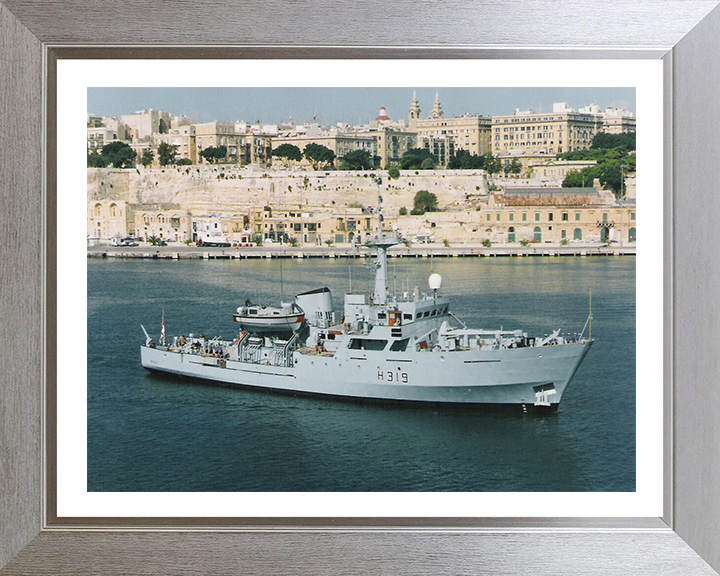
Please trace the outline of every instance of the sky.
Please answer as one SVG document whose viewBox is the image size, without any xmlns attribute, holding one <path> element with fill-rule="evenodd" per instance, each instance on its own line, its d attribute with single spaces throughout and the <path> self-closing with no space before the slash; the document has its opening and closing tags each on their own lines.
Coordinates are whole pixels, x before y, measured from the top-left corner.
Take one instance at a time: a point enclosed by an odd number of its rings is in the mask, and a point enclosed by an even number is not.
<svg viewBox="0 0 720 576">
<path fill-rule="evenodd" d="M 635 112 L 635 88 L 613 87 L 555 88 L 413 88 L 364 87 L 354 88 L 183 88 L 122 87 L 118 88 L 88 88 L 87 112 L 95 115 L 118 118 L 123 115 L 150 108 L 178 115 L 186 115 L 197 121 L 213 121 L 228 122 L 241 121 L 274 124 L 292 121 L 297 124 L 309 122 L 317 115 L 317 122 L 327 125 L 343 122 L 351 125 L 364 124 L 377 117 L 381 106 L 386 107 L 388 116 L 393 120 L 406 119 L 415 89 L 424 119 L 429 115 L 438 92 L 445 117 L 453 117 L 468 113 L 476 113 L 488 116 L 513 114 L 517 109 L 551 113 L 553 102 L 566 102 L 574 109 L 597 103 L 601 108 L 618 107 Z"/>
</svg>

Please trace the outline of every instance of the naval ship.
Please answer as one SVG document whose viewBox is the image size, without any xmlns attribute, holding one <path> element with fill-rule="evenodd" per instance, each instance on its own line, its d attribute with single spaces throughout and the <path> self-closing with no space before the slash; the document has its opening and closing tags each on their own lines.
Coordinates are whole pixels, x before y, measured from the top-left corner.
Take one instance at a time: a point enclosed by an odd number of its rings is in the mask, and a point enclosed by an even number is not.
<svg viewBox="0 0 720 576">
<path fill-rule="evenodd" d="M 440 294 L 442 279 L 439 274 L 431 274 L 428 281 L 430 292 L 421 294 L 418 288 L 399 297 L 388 292 L 388 250 L 400 241 L 394 234 L 383 231 L 380 200 L 378 236 L 367 245 L 376 250 L 374 294 L 345 294 L 343 316 L 337 323 L 329 288 L 323 287 L 296 295 L 294 302 L 261 313 L 246 305 L 233 314 L 233 321 L 240 324 L 238 335 L 232 341 L 193 335 L 174 337 L 170 344 L 165 339 L 164 320 L 159 343 L 155 343 L 143 326 L 146 338 L 141 348 L 141 364 L 149 370 L 227 384 L 293 393 L 357 399 L 465 405 L 513 405 L 525 411 L 556 411 L 564 392 L 593 344 L 591 333 L 592 311 L 581 333 L 561 336 L 559 329 L 544 337 L 530 336 L 522 330 L 470 329 L 450 311 L 448 298 Z M 270 327 L 263 317 L 275 314 L 279 321 Z M 582 336 L 590 322 L 590 337 Z"/>
</svg>

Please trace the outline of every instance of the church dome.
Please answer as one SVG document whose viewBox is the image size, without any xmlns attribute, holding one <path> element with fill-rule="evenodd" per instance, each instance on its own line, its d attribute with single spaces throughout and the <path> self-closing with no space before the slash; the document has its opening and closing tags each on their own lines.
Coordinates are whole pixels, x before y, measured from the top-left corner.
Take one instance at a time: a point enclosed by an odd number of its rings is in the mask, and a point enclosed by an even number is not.
<svg viewBox="0 0 720 576">
<path fill-rule="evenodd" d="M 384 106 L 380 108 L 379 116 L 376 119 L 376 121 L 391 121 L 390 117 L 388 116 L 387 115 L 386 109 Z"/>
</svg>

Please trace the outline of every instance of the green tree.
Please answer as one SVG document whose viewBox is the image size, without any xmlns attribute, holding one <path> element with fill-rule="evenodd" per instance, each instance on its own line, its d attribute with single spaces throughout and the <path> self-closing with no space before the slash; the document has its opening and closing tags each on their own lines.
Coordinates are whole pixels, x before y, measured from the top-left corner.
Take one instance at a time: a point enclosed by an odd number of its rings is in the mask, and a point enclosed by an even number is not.
<svg viewBox="0 0 720 576">
<path fill-rule="evenodd" d="M 302 160 L 302 153 L 299 147 L 288 143 L 285 143 L 272 150 L 272 156 L 277 157 L 281 159 L 286 168 L 289 166 L 291 161 L 296 161 L 298 162 Z"/>
<path fill-rule="evenodd" d="M 158 157 L 160 165 L 165 166 L 171 164 L 175 160 L 175 156 L 177 151 L 177 146 L 172 145 L 162 142 L 158 147 Z"/>
<path fill-rule="evenodd" d="M 140 162 L 144 168 L 152 164 L 155 156 L 153 151 L 149 149 L 145 149 L 141 155 Z"/>
<path fill-rule="evenodd" d="M 512 174 L 517 175 L 521 173 L 522 169 L 522 165 L 517 159 L 513 159 L 507 166 L 506 164 L 505 170 L 506 174 Z"/>
<path fill-rule="evenodd" d="M 340 158 L 340 170 L 368 170 L 373 168 L 373 159 L 370 153 L 364 150 L 353 150 Z"/>
<path fill-rule="evenodd" d="M 434 194 L 426 190 L 419 190 L 414 197 L 414 207 L 410 214 L 417 215 L 421 215 L 427 212 L 433 212 L 438 211 L 437 201 L 437 196 Z"/>
<path fill-rule="evenodd" d="M 618 164 L 605 164 L 599 177 L 599 181 L 603 187 L 611 189 L 616 196 L 619 196 L 622 187 L 624 178 Z"/>
<path fill-rule="evenodd" d="M 99 168 L 106 167 L 108 164 L 107 160 L 100 154 L 96 151 L 88 152 L 87 157 L 87 167 L 94 167 Z"/>
<path fill-rule="evenodd" d="M 408 214 L 407 208 L 405 207 L 401 207 L 399 211 L 399 215 L 402 216 L 404 216 Z"/>
<path fill-rule="evenodd" d="M 494 158 L 490 153 L 483 155 L 485 158 L 484 165 L 484 169 L 490 174 L 496 174 L 501 172 L 503 168 L 501 160 L 495 156 Z"/>
<path fill-rule="evenodd" d="M 562 183 L 562 187 L 571 188 L 575 188 L 584 187 L 585 183 L 582 175 L 580 171 L 569 171 L 566 175 Z"/>
<path fill-rule="evenodd" d="M 188 158 L 179 158 L 174 161 L 175 164 L 179 166 L 192 165 L 192 161 Z"/>
<path fill-rule="evenodd" d="M 595 135 L 591 144 L 591 149 L 605 149 L 622 148 L 626 151 L 636 150 L 636 134 L 631 132 L 630 133 L 612 134 L 600 132 Z"/>
<path fill-rule="evenodd" d="M 336 157 L 334 152 L 325 146 L 317 143 L 309 143 L 304 150 L 304 157 L 312 164 L 314 171 L 321 167 L 326 167 L 334 162 Z"/>
<path fill-rule="evenodd" d="M 563 181 L 562 186 L 565 187 L 589 188 L 593 187 L 594 178 L 599 178 L 602 169 L 597 165 L 595 166 L 587 167 L 580 171 L 572 171 L 568 173 Z"/>
<path fill-rule="evenodd" d="M 397 167 L 393 166 L 389 168 L 388 169 L 388 175 L 390 179 L 399 179 L 400 175 L 400 171 Z"/>
<path fill-rule="evenodd" d="M 132 167 L 136 158 L 136 152 L 125 142 L 116 141 L 105 145 L 102 149 L 102 155 L 108 165 L 111 165 L 116 168 L 121 168 Z"/>
<path fill-rule="evenodd" d="M 436 166 L 436 162 L 433 158 L 429 157 L 423 160 L 420 167 L 423 170 L 433 170 Z"/>
<path fill-rule="evenodd" d="M 200 152 L 200 156 L 204 158 L 209 163 L 216 163 L 226 159 L 227 155 L 227 146 L 220 146 L 218 147 L 209 147 L 204 149 Z"/>
<path fill-rule="evenodd" d="M 485 167 L 486 155 L 479 156 L 471 153 L 466 150 L 458 149 L 448 162 L 447 169 L 482 169 Z"/>
<path fill-rule="evenodd" d="M 424 160 L 431 158 L 436 164 L 438 159 L 426 148 L 414 148 L 405 152 L 401 158 L 400 163 L 400 168 L 406 170 L 416 170 L 421 169 L 421 166 Z"/>
</svg>

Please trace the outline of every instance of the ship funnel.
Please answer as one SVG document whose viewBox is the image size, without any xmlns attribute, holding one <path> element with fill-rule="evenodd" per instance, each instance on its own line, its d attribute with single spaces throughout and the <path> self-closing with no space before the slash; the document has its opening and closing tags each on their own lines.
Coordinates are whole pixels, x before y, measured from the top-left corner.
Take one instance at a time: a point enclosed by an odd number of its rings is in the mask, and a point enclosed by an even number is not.
<svg viewBox="0 0 720 576">
<path fill-rule="evenodd" d="M 310 325 L 321 328 L 328 328 L 332 323 L 333 318 L 332 307 L 332 299 L 330 289 L 326 287 L 296 295 L 296 302 L 302 309 L 305 313 L 305 319 Z"/>
<path fill-rule="evenodd" d="M 442 278 L 440 274 L 434 273 L 429 276 L 428 282 L 430 290 L 436 291 L 440 289 L 442 284 Z"/>
</svg>

